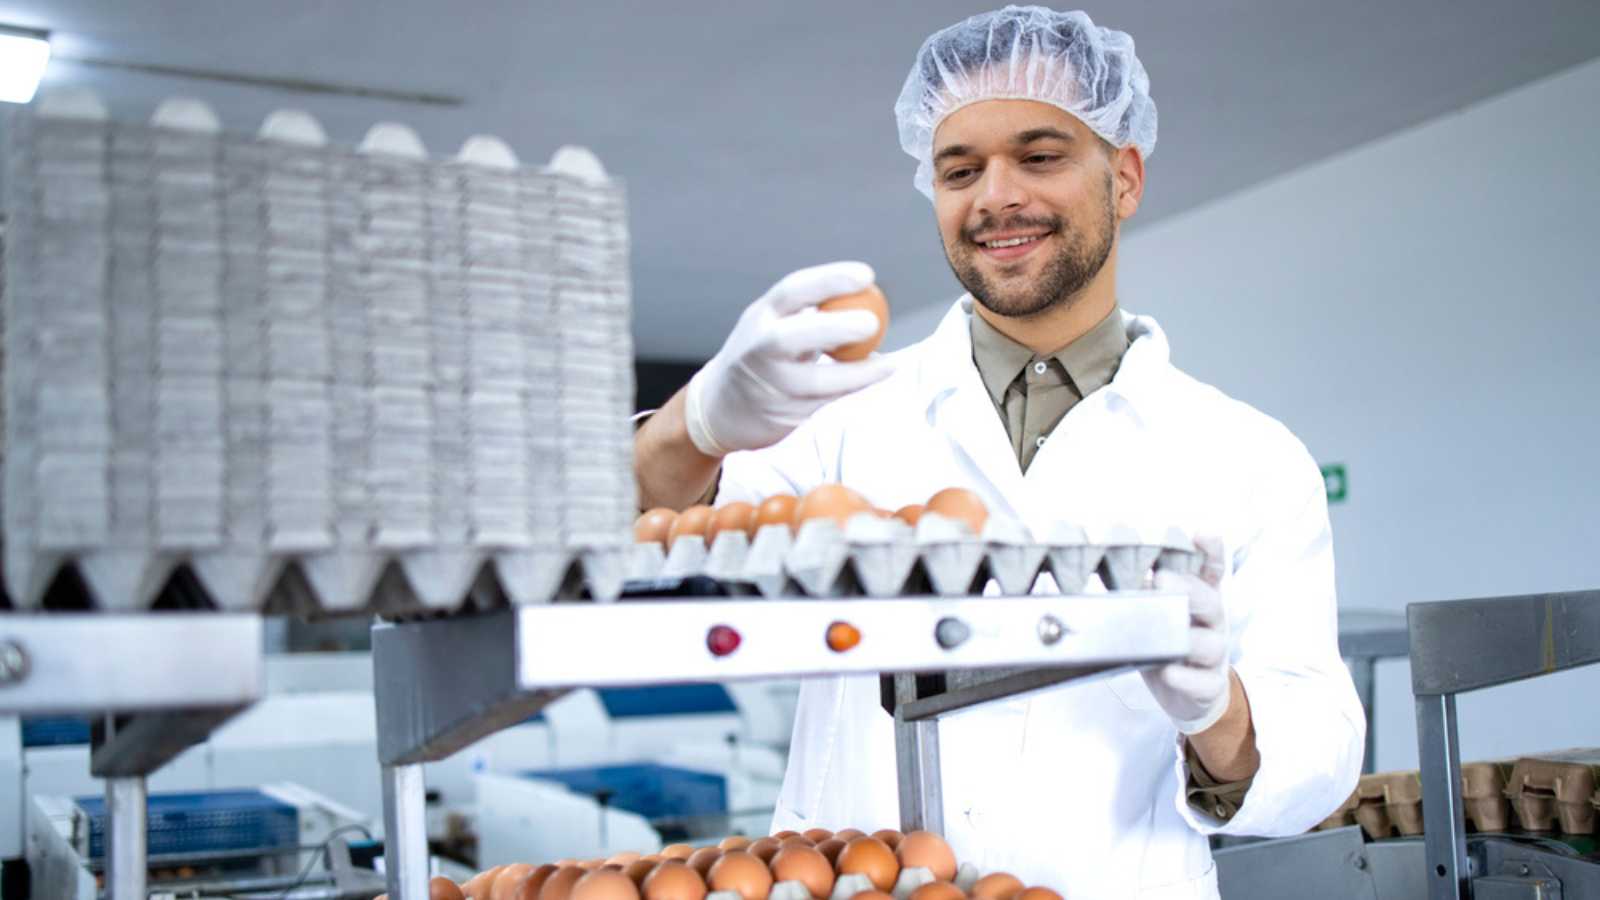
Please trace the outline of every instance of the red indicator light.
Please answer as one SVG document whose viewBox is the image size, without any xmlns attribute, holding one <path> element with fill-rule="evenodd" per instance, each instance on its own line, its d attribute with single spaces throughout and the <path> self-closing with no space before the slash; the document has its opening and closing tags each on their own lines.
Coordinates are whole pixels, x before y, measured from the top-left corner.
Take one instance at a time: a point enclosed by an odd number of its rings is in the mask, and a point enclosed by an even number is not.
<svg viewBox="0 0 1600 900">
<path fill-rule="evenodd" d="M 714 656 L 726 656 L 734 652 L 740 644 L 742 638 L 737 631 L 727 625 L 715 625 L 708 632 L 706 642 L 707 647 Z"/>
</svg>

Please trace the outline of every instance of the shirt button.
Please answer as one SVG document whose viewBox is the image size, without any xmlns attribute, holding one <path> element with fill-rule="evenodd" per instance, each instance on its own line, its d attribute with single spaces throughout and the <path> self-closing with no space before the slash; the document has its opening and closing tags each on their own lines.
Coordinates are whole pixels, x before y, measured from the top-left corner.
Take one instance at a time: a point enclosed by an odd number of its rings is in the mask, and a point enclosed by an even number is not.
<svg viewBox="0 0 1600 900">
<path fill-rule="evenodd" d="M 1033 368 L 1036 374 L 1045 374 L 1048 367 L 1046 363 L 1041 361 L 1035 363 Z"/>
<path fill-rule="evenodd" d="M 1036 438 L 1035 443 L 1036 448 L 1042 448 L 1046 441 L 1046 436 L 1040 436 Z"/>
</svg>

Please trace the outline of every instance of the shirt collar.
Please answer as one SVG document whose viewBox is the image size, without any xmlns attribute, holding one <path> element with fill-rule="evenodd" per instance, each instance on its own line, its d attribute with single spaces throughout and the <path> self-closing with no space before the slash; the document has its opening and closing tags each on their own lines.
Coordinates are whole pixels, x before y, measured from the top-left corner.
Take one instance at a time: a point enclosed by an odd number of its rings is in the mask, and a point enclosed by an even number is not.
<svg viewBox="0 0 1600 900">
<path fill-rule="evenodd" d="M 1130 344 L 1121 310 L 1115 309 L 1087 332 L 1064 347 L 1044 357 L 1056 360 L 1068 374 L 1080 397 L 1087 396 L 1110 382 Z M 996 404 L 1003 404 L 1007 389 L 1035 356 L 1031 350 L 1001 333 L 980 314 L 970 313 L 972 355 L 986 389 Z"/>
</svg>

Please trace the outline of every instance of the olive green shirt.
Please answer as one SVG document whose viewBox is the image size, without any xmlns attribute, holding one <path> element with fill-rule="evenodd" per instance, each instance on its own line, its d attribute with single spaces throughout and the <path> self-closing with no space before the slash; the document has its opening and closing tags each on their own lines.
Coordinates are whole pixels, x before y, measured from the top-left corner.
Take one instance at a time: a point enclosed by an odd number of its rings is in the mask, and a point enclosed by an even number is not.
<svg viewBox="0 0 1600 900">
<path fill-rule="evenodd" d="M 970 328 L 974 363 L 1011 441 L 1022 471 L 1026 471 L 1055 428 L 1074 405 L 1112 380 L 1129 345 L 1120 310 L 1113 309 L 1112 313 L 1080 337 L 1054 353 L 1041 357 L 998 331 L 975 311 L 972 315 Z M 1222 820 L 1230 819 L 1241 806 L 1252 779 L 1235 782 L 1218 782 L 1206 772 L 1191 748 L 1185 747 L 1190 776 L 1186 791 L 1188 802 L 1198 810 Z"/>
<path fill-rule="evenodd" d="M 1119 310 L 1113 312 L 1082 336 L 1052 354 L 1040 356 L 1002 334 L 975 311 L 970 320 L 974 363 L 1012 442 L 1021 469 L 1025 472 L 1060 420 L 1078 402 L 1111 381 L 1129 344 Z"/>
</svg>

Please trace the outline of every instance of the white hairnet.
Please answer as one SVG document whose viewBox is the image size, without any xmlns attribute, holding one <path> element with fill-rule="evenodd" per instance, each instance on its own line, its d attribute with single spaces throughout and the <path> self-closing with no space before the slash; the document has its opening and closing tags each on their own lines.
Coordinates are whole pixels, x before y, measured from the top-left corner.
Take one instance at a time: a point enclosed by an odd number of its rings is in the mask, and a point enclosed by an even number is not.
<svg viewBox="0 0 1600 900">
<path fill-rule="evenodd" d="M 894 107 L 902 148 L 919 162 L 914 185 L 932 199 L 932 139 L 939 125 L 950 114 L 975 102 L 996 99 L 1026 99 L 1049 103 L 1074 116 L 1115 147 L 1136 146 L 1148 159 L 1156 143 L 1157 115 L 1145 69 L 1135 55 L 1133 39 L 1126 33 L 1096 26 L 1082 11 L 1060 12 L 1037 6 L 1008 6 L 1001 10 L 977 15 L 933 34 L 924 43 Z"/>
</svg>

